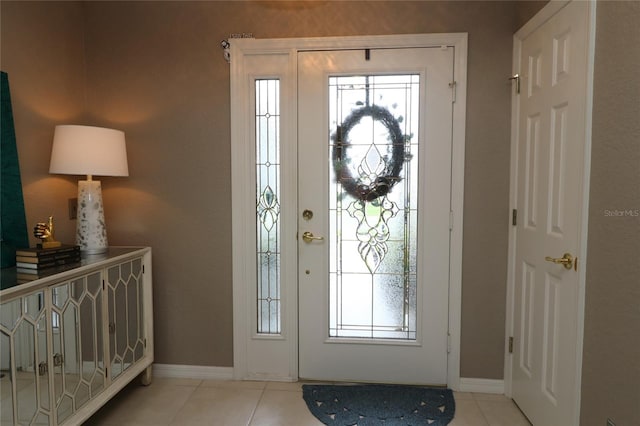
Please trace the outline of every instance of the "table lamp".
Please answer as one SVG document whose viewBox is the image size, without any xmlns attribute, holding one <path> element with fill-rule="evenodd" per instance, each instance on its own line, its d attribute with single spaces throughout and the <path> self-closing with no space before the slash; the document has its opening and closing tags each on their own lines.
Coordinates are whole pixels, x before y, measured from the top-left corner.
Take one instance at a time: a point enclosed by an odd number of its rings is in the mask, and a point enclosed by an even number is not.
<svg viewBox="0 0 640 426">
<path fill-rule="evenodd" d="M 76 235 L 76 242 L 83 254 L 98 254 L 106 252 L 108 247 L 107 236 L 100 181 L 93 180 L 92 175 L 113 176 L 128 176 L 128 167 L 124 132 L 106 128 L 77 125 L 58 125 L 55 129 L 49 173 L 56 174 L 87 175 L 87 180 L 78 180 L 78 205 Z"/>
</svg>

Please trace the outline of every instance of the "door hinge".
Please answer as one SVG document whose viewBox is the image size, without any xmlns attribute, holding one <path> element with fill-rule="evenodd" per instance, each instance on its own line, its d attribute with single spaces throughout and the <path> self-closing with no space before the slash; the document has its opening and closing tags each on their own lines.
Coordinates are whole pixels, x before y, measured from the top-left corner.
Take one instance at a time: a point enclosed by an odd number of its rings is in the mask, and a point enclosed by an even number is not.
<svg viewBox="0 0 640 426">
<path fill-rule="evenodd" d="M 509 337 L 508 349 L 510 354 L 514 352 L 513 351 L 514 337 Z"/>
<path fill-rule="evenodd" d="M 447 334 L 447 353 L 451 353 L 451 335 L 449 334 Z"/>
<path fill-rule="evenodd" d="M 513 209 L 512 212 L 512 225 L 515 226 L 517 225 L 517 209 Z"/>
<path fill-rule="evenodd" d="M 456 91 L 457 86 L 457 82 L 455 81 L 453 81 L 449 83 L 449 86 L 452 90 L 452 103 L 455 103 L 456 101 L 456 95 L 457 89 Z"/>
<path fill-rule="evenodd" d="M 520 94 L 520 78 L 519 74 L 515 74 L 507 79 L 510 81 L 515 81 L 516 85 L 516 94 Z"/>
<path fill-rule="evenodd" d="M 454 212 L 452 211 L 450 211 L 449 218 L 449 229 L 452 230 L 453 230 L 454 222 Z"/>
</svg>

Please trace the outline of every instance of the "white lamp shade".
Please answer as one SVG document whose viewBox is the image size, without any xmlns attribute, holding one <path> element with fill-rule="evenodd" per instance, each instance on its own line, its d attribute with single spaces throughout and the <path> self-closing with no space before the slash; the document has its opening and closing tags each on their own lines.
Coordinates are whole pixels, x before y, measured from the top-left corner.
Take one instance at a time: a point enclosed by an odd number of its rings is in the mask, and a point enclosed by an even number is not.
<svg viewBox="0 0 640 426">
<path fill-rule="evenodd" d="M 98 127 L 75 125 L 58 125 L 55 129 L 49 172 L 55 174 L 114 176 L 128 176 L 128 167 L 124 132 L 117 130 Z"/>
</svg>

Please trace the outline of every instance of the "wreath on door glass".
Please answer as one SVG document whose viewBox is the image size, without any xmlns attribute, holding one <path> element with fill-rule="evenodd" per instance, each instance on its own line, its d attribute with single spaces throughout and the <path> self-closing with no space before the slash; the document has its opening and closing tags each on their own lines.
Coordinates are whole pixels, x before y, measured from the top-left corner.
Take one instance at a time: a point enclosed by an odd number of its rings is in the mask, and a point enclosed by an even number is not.
<svg viewBox="0 0 640 426">
<path fill-rule="evenodd" d="M 364 201 L 373 201 L 388 194 L 394 185 L 401 180 L 400 176 L 405 158 L 405 137 L 402 132 L 398 121 L 388 109 L 375 105 L 368 105 L 355 110 L 338 126 L 337 130 L 331 137 L 333 142 L 332 157 L 333 165 L 336 178 L 346 192 L 355 198 Z M 382 172 L 378 174 L 368 183 L 363 182 L 362 177 L 357 178 L 353 176 L 348 165 L 349 161 L 348 151 L 351 144 L 348 137 L 351 130 L 360 122 L 362 118 L 369 116 L 373 121 L 378 121 L 384 125 L 388 132 L 392 147 L 391 159 L 385 158 L 385 166 Z"/>
</svg>

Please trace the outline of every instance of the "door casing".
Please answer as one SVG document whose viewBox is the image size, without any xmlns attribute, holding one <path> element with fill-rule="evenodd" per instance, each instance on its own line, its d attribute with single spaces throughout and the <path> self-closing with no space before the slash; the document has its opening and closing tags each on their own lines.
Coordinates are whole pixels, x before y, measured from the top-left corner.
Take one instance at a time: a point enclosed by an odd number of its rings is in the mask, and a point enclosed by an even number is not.
<svg viewBox="0 0 640 426">
<path fill-rule="evenodd" d="M 452 160 L 449 286 L 449 348 L 447 374 L 447 385 L 456 391 L 460 385 L 460 349 L 464 172 L 466 108 L 467 33 L 461 33 L 285 39 L 231 39 L 231 116 L 233 275 L 233 299 L 234 379 L 293 381 L 298 379 L 297 280 L 297 225 L 296 172 L 283 178 L 283 190 L 282 211 L 283 269 L 281 281 L 282 307 L 282 333 L 272 336 L 257 335 L 254 331 L 255 279 L 255 239 L 249 229 L 255 221 L 255 184 L 254 139 L 251 131 L 252 103 L 250 86 L 256 78 L 279 78 L 281 87 L 281 161 L 284 167 L 295 167 L 297 159 L 296 59 L 299 51 L 314 50 L 364 49 L 449 46 L 454 48 L 454 86 Z M 258 66 L 263 59 L 269 61 L 269 66 Z"/>
</svg>

